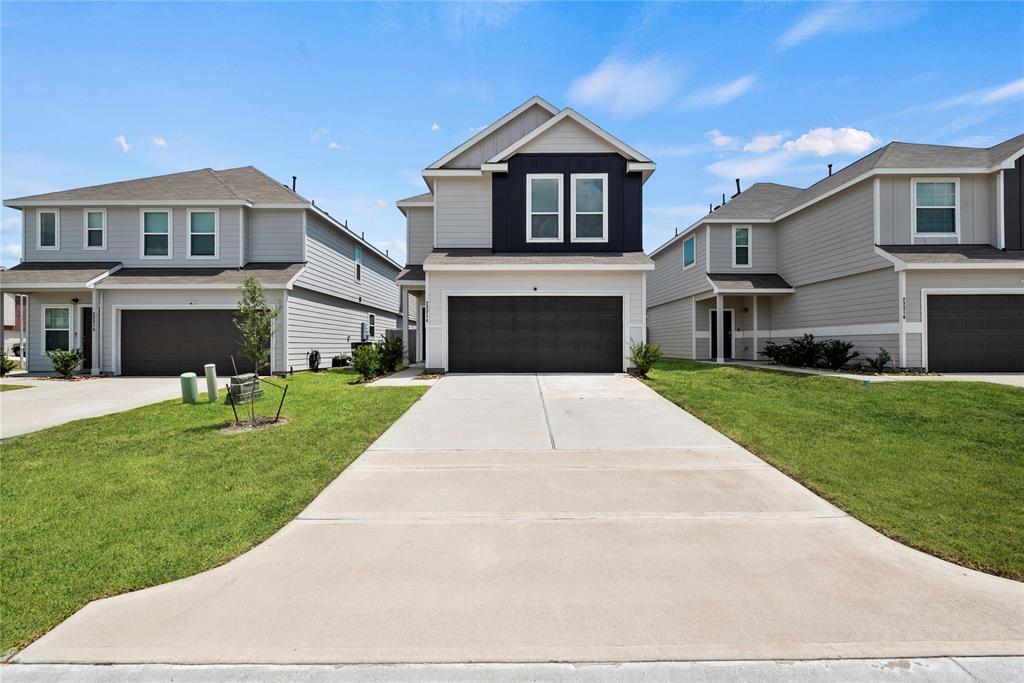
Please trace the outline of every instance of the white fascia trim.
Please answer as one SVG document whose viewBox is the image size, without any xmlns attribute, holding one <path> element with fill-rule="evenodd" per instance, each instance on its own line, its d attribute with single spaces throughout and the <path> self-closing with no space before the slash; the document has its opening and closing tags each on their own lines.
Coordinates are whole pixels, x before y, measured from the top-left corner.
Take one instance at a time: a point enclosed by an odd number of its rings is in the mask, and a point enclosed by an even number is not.
<svg viewBox="0 0 1024 683">
<path fill-rule="evenodd" d="M 896 271 L 905 270 L 908 264 L 906 262 L 876 245 L 874 248 L 875 253 L 893 264 Z"/>
<path fill-rule="evenodd" d="M 654 264 L 520 264 L 432 264 L 423 266 L 424 271 L 524 271 L 650 271 L 655 269 Z"/>
<path fill-rule="evenodd" d="M 78 290 L 89 289 L 92 287 L 80 282 L 75 283 L 44 283 L 22 284 L 9 285 L 0 283 L 0 291 L 13 294 L 41 290 Z"/>
<path fill-rule="evenodd" d="M 873 183 L 873 219 L 874 241 L 876 245 L 881 243 L 881 181 L 879 177 L 875 177 Z"/>
<path fill-rule="evenodd" d="M 797 292 L 795 288 L 751 289 L 725 289 L 715 288 L 715 293 L 732 296 L 752 296 L 782 294 L 789 294 Z"/>
<path fill-rule="evenodd" d="M 421 208 L 434 207 L 434 201 L 412 201 L 400 200 L 395 203 L 396 207 L 401 208 Z"/>
<path fill-rule="evenodd" d="M 422 173 L 423 178 L 440 177 L 465 177 L 482 176 L 484 171 L 476 169 L 425 169 Z"/>
<path fill-rule="evenodd" d="M 93 278 L 85 283 L 85 288 L 95 288 L 95 286 L 107 277 L 121 269 L 124 265 L 119 264 L 105 272 Z"/>
<path fill-rule="evenodd" d="M 508 113 L 497 121 L 486 127 L 441 158 L 430 165 L 427 169 L 437 169 L 455 158 L 494 131 L 510 121 L 534 105 L 540 106 L 554 116 L 558 114 L 558 109 L 538 96 L 534 96 Z"/>
<path fill-rule="evenodd" d="M 289 290 L 293 289 L 296 282 L 306 271 L 306 267 L 304 264 L 287 282 L 284 287 L 285 289 Z"/>
<path fill-rule="evenodd" d="M 249 202 L 242 200 L 82 200 L 67 199 L 63 200 L 38 200 L 32 201 L 4 200 L 3 205 L 11 208 L 34 207 L 93 207 L 126 206 L 132 207 L 145 206 L 166 207 L 171 206 L 175 207 L 200 206 L 253 206 Z M 287 208 L 301 208 L 302 205 L 288 204 Z M 265 208 L 266 205 L 257 205 Z"/>
<path fill-rule="evenodd" d="M 508 173 L 508 163 L 485 163 L 481 165 L 481 172 L 500 173 Z"/>
<path fill-rule="evenodd" d="M 505 161 L 530 142 L 545 134 L 548 130 L 567 118 L 571 118 L 575 122 L 614 147 L 626 158 L 635 161 L 649 163 L 651 160 L 570 108 L 566 108 L 559 113 L 488 160 L 488 163 L 497 163 Z"/>
<path fill-rule="evenodd" d="M 400 287 L 419 286 L 425 286 L 427 280 L 412 281 L 414 280 L 403 280 L 397 283 Z"/>
<path fill-rule="evenodd" d="M 1024 155 L 1024 147 L 1023 147 L 995 166 L 990 170 L 1005 170 L 1014 168 L 1016 160 Z"/>
<path fill-rule="evenodd" d="M 878 175 L 904 175 L 927 174 L 986 174 L 994 172 L 995 168 L 979 167 L 951 167 L 949 168 L 886 168 L 874 169 L 872 173 Z"/>
<path fill-rule="evenodd" d="M 97 284 L 95 289 L 110 290 L 238 290 L 242 284 L 227 284 L 221 283 L 207 284 L 106 284 Z M 288 284 L 262 284 L 264 290 L 282 290 L 289 289 Z"/>
<path fill-rule="evenodd" d="M 652 172 L 656 170 L 656 164 L 653 162 L 647 161 L 649 162 L 627 162 L 627 173 L 634 172 Z"/>
<path fill-rule="evenodd" d="M 905 270 L 1007 270 L 1024 269 L 1024 260 L 1008 260 L 1004 261 L 989 261 L 978 263 L 907 263 Z"/>
<path fill-rule="evenodd" d="M 282 203 L 247 203 L 245 204 L 251 208 L 262 209 L 304 209 L 313 208 L 312 203 L 291 203 L 286 202 Z"/>
</svg>

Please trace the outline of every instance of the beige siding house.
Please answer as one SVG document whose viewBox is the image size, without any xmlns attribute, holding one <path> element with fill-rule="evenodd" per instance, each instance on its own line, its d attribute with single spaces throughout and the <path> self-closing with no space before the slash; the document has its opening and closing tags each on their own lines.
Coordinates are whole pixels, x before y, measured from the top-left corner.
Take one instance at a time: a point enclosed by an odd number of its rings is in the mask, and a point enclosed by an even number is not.
<svg viewBox="0 0 1024 683">
<path fill-rule="evenodd" d="M 657 267 L 648 276 L 648 335 L 671 357 L 724 361 L 732 359 L 759 360 L 766 341 L 782 342 L 805 333 L 852 342 L 864 357 L 886 349 L 899 367 L 970 371 L 1024 371 L 1024 231 L 1021 221 L 1024 134 L 987 149 L 891 143 L 806 189 L 761 182 L 738 194 L 650 253 Z"/>
<path fill-rule="evenodd" d="M 242 280 L 251 273 L 261 281 L 271 302 L 282 309 L 275 326 L 269 370 L 278 373 L 308 368 L 308 352 L 317 349 L 326 365 L 334 354 L 351 352 L 354 345 L 397 329 L 401 304 L 395 278 L 400 268 L 389 257 L 308 200 L 251 166 L 218 171 L 206 169 L 6 200 L 4 204 L 22 211 L 23 262 L 0 275 L 2 292 L 25 296 L 28 343 L 22 348 L 29 371 L 52 371 L 47 350 L 80 348 L 85 356 L 82 370 L 96 374 L 177 374 L 187 371 L 202 372 L 203 363 L 215 362 L 221 375 L 233 372 L 232 359 L 242 365 L 238 334 L 232 322 Z"/>
</svg>

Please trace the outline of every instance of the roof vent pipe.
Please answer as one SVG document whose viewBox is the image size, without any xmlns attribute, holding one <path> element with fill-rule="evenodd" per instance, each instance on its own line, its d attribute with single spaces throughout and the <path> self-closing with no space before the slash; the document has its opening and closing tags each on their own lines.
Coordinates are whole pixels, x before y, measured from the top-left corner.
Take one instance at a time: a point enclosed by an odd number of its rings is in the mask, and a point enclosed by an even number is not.
<svg viewBox="0 0 1024 683">
<path fill-rule="evenodd" d="M 678 236 L 678 227 L 675 227 L 675 235 Z"/>
<path fill-rule="evenodd" d="M 828 176 L 831 177 L 832 173 L 833 165 L 834 164 L 830 163 L 826 166 L 828 166 Z"/>
<path fill-rule="evenodd" d="M 291 189 L 294 193 L 295 192 L 296 188 L 297 177 L 293 175 L 292 178 L 292 184 Z"/>
<path fill-rule="evenodd" d="M 741 193 L 740 182 L 740 178 L 736 178 L 735 180 L 736 186 L 736 193 L 733 197 L 737 196 Z"/>
<path fill-rule="evenodd" d="M 710 203 L 709 201 L 709 213 L 712 213 L 714 210 L 713 203 Z"/>
<path fill-rule="evenodd" d="M 726 196 L 724 192 L 722 195 L 722 204 L 723 206 L 726 202 Z"/>
</svg>

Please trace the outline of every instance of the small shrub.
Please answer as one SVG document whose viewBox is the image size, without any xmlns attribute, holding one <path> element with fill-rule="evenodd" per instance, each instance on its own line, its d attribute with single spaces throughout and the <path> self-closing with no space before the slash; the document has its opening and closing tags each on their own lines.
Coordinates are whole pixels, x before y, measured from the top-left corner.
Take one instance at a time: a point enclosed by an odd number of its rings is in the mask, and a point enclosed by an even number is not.
<svg viewBox="0 0 1024 683">
<path fill-rule="evenodd" d="M 663 356 L 660 346 L 644 342 L 631 342 L 629 352 L 629 360 L 630 364 L 638 375 L 645 377 L 650 370 Z"/>
<path fill-rule="evenodd" d="M 879 373 L 884 372 L 885 368 L 892 360 L 891 354 L 885 348 L 879 348 L 879 353 L 874 357 L 868 357 L 865 359 L 868 365 L 874 370 Z"/>
<path fill-rule="evenodd" d="M 396 336 L 389 338 L 385 338 L 375 343 L 379 350 L 380 368 L 382 373 L 393 372 L 401 368 L 403 360 L 404 346 L 401 338 Z"/>
<path fill-rule="evenodd" d="M 837 339 L 833 339 L 820 344 L 820 353 L 821 357 L 820 361 L 823 366 L 832 370 L 839 370 L 846 366 L 850 361 L 859 356 L 858 352 L 852 351 L 854 344 Z"/>
<path fill-rule="evenodd" d="M 378 344 L 365 344 L 355 349 L 352 355 L 352 365 L 355 370 L 361 377 L 364 382 L 368 381 L 378 376 L 381 372 L 381 365 Z"/>
<path fill-rule="evenodd" d="M 813 335 L 806 334 L 797 339 L 791 338 L 789 342 L 781 345 L 770 341 L 766 343 L 765 348 L 760 354 L 779 364 L 797 367 L 813 367 L 817 365 L 822 355 L 822 344 L 814 339 Z"/>
<path fill-rule="evenodd" d="M 5 376 L 18 367 L 18 362 L 8 357 L 5 351 L 0 350 L 0 376 Z"/>
<path fill-rule="evenodd" d="M 83 360 L 83 356 L 81 350 L 76 348 L 67 351 L 58 349 L 50 351 L 46 354 L 52 362 L 55 371 L 67 379 L 79 366 Z"/>
</svg>

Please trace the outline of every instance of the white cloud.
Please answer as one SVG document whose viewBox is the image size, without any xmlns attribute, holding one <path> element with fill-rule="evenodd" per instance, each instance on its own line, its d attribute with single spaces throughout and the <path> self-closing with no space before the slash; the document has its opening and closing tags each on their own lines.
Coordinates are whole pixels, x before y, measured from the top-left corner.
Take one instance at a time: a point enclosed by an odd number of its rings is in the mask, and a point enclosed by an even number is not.
<svg viewBox="0 0 1024 683">
<path fill-rule="evenodd" d="M 791 27 L 777 39 L 776 44 L 780 50 L 786 50 L 824 34 L 880 31 L 894 28 L 915 18 L 920 12 L 919 8 L 906 4 L 871 2 L 867 3 L 847 2 L 833 2 L 818 7 Z"/>
<path fill-rule="evenodd" d="M 762 153 L 778 149 L 781 145 L 784 138 L 784 134 L 781 133 L 772 135 L 759 135 L 754 137 L 751 141 L 744 145 L 743 150 L 744 152 Z"/>
<path fill-rule="evenodd" d="M 386 252 L 388 256 L 400 264 L 404 264 L 406 259 L 406 244 L 404 239 L 381 239 L 374 242 L 376 248 Z"/>
<path fill-rule="evenodd" d="M 454 2 L 443 4 L 438 6 L 442 13 L 441 21 L 447 28 L 448 32 L 452 37 L 459 38 L 473 34 L 481 28 L 496 28 L 505 24 L 521 11 L 524 3 L 516 2 Z"/>
<path fill-rule="evenodd" d="M 132 145 L 128 143 L 124 134 L 121 134 L 114 138 L 115 143 L 119 145 L 123 152 L 127 153 L 131 149 Z"/>
<path fill-rule="evenodd" d="M 728 83 L 700 90 L 687 97 L 684 103 L 684 108 L 693 108 L 722 105 L 736 99 L 748 91 L 756 83 L 756 76 L 748 74 Z"/>
<path fill-rule="evenodd" d="M 805 153 L 814 154 L 820 157 L 834 154 L 843 155 L 851 155 L 864 154 L 879 144 L 879 140 L 869 132 L 852 128 L 837 128 L 824 127 L 809 131 L 795 140 L 784 143 L 783 148 L 788 153 Z"/>
<path fill-rule="evenodd" d="M 431 129 L 432 131 L 436 131 L 440 130 L 440 125 L 436 122 L 431 125 Z"/>
<path fill-rule="evenodd" d="M 389 206 L 387 201 L 380 199 L 375 199 L 373 205 L 377 208 L 386 208 Z"/>
<path fill-rule="evenodd" d="M 327 148 L 333 150 L 340 150 L 348 147 L 346 146 L 342 146 L 336 142 L 332 141 L 327 144 Z"/>
<path fill-rule="evenodd" d="M 158 147 L 165 148 L 168 146 L 166 139 L 157 136 L 151 139 L 152 144 Z"/>
<path fill-rule="evenodd" d="M 317 142 L 323 137 L 330 134 L 330 129 L 325 127 L 321 127 L 316 129 L 310 133 L 310 142 Z"/>
<path fill-rule="evenodd" d="M 14 259 L 20 259 L 22 252 L 20 242 L 11 242 L 3 245 L 2 252 L 0 252 L 4 257 Z"/>
<path fill-rule="evenodd" d="M 981 97 L 980 104 L 988 104 L 1024 95 L 1024 78 L 1022 78 L 992 89 L 987 93 Z"/>
<path fill-rule="evenodd" d="M 1024 77 L 1001 85 L 972 91 L 968 93 L 935 103 L 929 108 L 935 111 L 939 111 L 967 105 L 980 106 L 993 104 L 1024 95 Z"/>
<path fill-rule="evenodd" d="M 724 148 L 733 147 L 738 141 L 736 137 L 725 135 L 720 130 L 715 129 L 706 132 L 705 135 L 715 147 Z"/>
<path fill-rule="evenodd" d="M 583 106 L 605 109 L 617 116 L 635 116 L 651 111 L 669 99 L 676 90 L 679 73 L 659 57 L 633 63 L 617 57 L 608 57 L 591 72 L 575 80 L 569 90 L 569 99 Z"/>
</svg>

